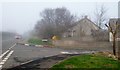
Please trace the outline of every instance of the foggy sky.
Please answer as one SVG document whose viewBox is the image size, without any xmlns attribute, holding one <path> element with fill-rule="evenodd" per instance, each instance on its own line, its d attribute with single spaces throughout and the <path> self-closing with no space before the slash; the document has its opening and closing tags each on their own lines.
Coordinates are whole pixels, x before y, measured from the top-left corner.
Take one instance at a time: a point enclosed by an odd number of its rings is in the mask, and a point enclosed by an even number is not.
<svg viewBox="0 0 120 70">
<path fill-rule="evenodd" d="M 35 24 L 36 24 L 39 19 L 40 21 L 40 12 L 41 12 L 46 8 L 50 8 L 65 7 L 69 10 L 70 10 L 71 13 L 74 14 L 79 17 L 82 15 L 88 15 L 91 20 L 94 21 L 94 13 L 96 6 L 99 7 L 103 4 L 106 7 L 107 11 L 107 17 L 110 18 L 114 18 L 118 16 L 118 3 L 116 2 L 98 2 L 100 3 L 94 2 L 5 2 L 7 3 L 2 3 L 2 8 L 0 5 L 0 12 L 2 9 L 2 17 L 1 16 L 0 18 L 2 18 L 2 23 L 1 21 L 0 21 L 2 24 L 2 30 L 5 31 L 13 31 L 17 32 L 21 34 L 23 34 L 23 33 L 33 29 Z"/>
</svg>

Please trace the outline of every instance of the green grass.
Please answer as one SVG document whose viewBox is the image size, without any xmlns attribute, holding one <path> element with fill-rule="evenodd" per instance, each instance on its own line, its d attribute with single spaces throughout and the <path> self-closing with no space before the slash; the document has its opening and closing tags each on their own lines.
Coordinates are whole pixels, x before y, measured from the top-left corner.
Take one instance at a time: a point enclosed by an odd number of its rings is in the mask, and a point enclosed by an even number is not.
<svg viewBox="0 0 120 70">
<path fill-rule="evenodd" d="M 51 69 L 54 70 L 56 70 L 56 68 L 67 68 L 65 69 L 74 68 L 86 68 L 84 69 L 93 68 L 98 68 L 96 69 L 101 68 L 103 70 L 107 70 L 104 68 L 111 68 L 109 69 L 116 68 L 118 68 L 118 63 L 120 66 L 120 62 L 119 62 L 116 60 L 114 60 L 111 58 L 106 57 L 98 55 L 81 55 L 79 56 L 75 56 L 65 60 L 59 63 L 54 65 Z M 114 70 L 116 69 L 112 69 Z"/>
<path fill-rule="evenodd" d="M 44 42 L 40 39 L 39 39 L 32 38 L 28 40 L 29 45 L 30 44 L 37 45 L 52 45 L 52 43 L 49 39 L 48 42 Z"/>
</svg>

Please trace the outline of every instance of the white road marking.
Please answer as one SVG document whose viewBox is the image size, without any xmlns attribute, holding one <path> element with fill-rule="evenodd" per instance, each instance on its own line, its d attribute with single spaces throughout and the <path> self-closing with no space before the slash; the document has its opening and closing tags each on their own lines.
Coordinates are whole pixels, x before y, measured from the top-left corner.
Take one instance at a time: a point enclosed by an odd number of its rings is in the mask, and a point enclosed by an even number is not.
<svg viewBox="0 0 120 70">
<path fill-rule="evenodd" d="M 23 63 L 21 63 L 21 65 L 29 63 L 35 60 L 31 60 Z"/>
<path fill-rule="evenodd" d="M 4 60 L 1 61 L 6 62 L 5 58 Z"/>
<path fill-rule="evenodd" d="M 8 58 L 12 55 L 12 54 L 14 51 L 13 49 L 11 52 L 10 50 L 10 53 L 5 57 Z M 5 58 L 4 57 L 4 59 L 5 59 Z"/>
<path fill-rule="evenodd" d="M 0 62 L 0 65 L 2 65 L 6 62 Z"/>
<path fill-rule="evenodd" d="M 2 65 L 0 65 L 0 68 L 2 68 Z"/>
<path fill-rule="evenodd" d="M 16 44 L 16 42 L 14 45 L 9 48 L 9 50 L 13 48 Z"/>
<path fill-rule="evenodd" d="M 0 70 L 2 69 L 2 65 L 0 65 Z"/>
<path fill-rule="evenodd" d="M 6 57 L 0 62 L 0 68 L 1 70 L 4 63 L 5 63 L 12 54 L 14 51 L 13 50 L 9 52 L 11 53 L 8 53 Z"/>
<path fill-rule="evenodd" d="M 3 55 L 4 57 L 6 53 L 7 54 L 10 50 L 11 49 L 17 44 L 15 43 L 14 45 L 10 47 L 7 51 L 0 55 L 0 59 L 2 59 Z"/>
<path fill-rule="evenodd" d="M 7 60 L 9 58 L 4 58 Z"/>
<path fill-rule="evenodd" d="M 8 50 L 5 52 L 1 55 L 0 54 L 0 59 L 7 53 L 11 50 Z"/>
<path fill-rule="evenodd" d="M 0 70 L 1 70 L 3 65 L 8 59 L 11 56 L 14 51 L 10 51 L 17 44 L 16 43 L 12 46 L 7 51 L 0 55 L 0 60 L 2 61 L 0 62 Z M 1 60 L 3 58 L 3 56 L 5 56 L 7 54 L 7 56 L 3 60 Z M 8 53 L 10 51 L 10 53 Z M 8 54 L 7 53 L 8 53 Z"/>
</svg>

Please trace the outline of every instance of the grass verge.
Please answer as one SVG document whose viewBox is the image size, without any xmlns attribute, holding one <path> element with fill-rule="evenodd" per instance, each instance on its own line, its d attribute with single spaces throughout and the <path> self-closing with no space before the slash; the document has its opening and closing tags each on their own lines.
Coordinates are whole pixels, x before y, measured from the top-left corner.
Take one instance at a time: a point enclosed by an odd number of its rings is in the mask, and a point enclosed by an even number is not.
<svg viewBox="0 0 120 70">
<path fill-rule="evenodd" d="M 49 39 L 47 42 L 43 42 L 41 39 L 39 39 L 32 38 L 28 40 L 29 45 L 30 44 L 37 45 L 52 45 L 52 43 Z"/>
<path fill-rule="evenodd" d="M 76 68 L 80 70 L 89 70 L 87 69 L 96 70 L 114 70 L 118 69 L 118 65 L 120 65 L 120 62 L 118 60 L 114 60 L 114 59 L 99 55 L 91 55 L 93 54 L 89 55 L 91 54 L 87 55 L 89 54 L 83 54 L 85 55 L 75 56 L 70 58 L 62 61 L 62 62 L 59 63 L 54 65 L 51 69 L 52 70 L 58 70 L 60 68 L 65 69 L 63 70 Z"/>
</svg>

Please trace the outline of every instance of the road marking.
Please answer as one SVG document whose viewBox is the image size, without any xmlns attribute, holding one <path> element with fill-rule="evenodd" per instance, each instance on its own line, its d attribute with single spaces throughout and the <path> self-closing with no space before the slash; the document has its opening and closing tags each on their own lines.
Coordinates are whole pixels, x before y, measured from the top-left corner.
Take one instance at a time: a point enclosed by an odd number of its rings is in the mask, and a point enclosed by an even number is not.
<svg viewBox="0 0 120 70">
<path fill-rule="evenodd" d="M 16 42 L 14 45 L 9 48 L 9 50 L 13 48 L 16 44 Z"/>
<path fill-rule="evenodd" d="M 22 63 L 21 64 L 21 65 L 29 63 L 35 60 L 29 60 L 29 61 Z"/>
<path fill-rule="evenodd" d="M 10 47 L 7 51 L 0 55 L 0 59 L 2 59 L 3 55 L 4 57 L 6 53 L 7 54 L 16 44 L 16 42 L 14 45 Z"/>
<path fill-rule="evenodd" d="M 2 61 L 0 62 L 0 70 L 2 69 L 3 65 L 8 59 L 12 55 L 12 53 L 15 52 L 12 50 L 11 52 L 10 50 L 17 44 L 16 43 L 12 46 L 6 51 L 3 54 L 0 55 L 0 60 Z M 5 56 L 7 54 L 7 56 L 2 60 L 1 59 L 3 58 L 3 56 Z M 10 53 L 8 53 L 10 51 Z M 8 53 L 8 54 L 7 53 Z"/>
<path fill-rule="evenodd" d="M 8 50 L 5 52 L 1 55 L 0 54 L 0 59 L 7 53 L 11 50 Z"/>
<path fill-rule="evenodd" d="M 0 70 L 2 67 L 2 65 L 0 65 Z"/>
<path fill-rule="evenodd" d="M 2 65 L 6 62 L 0 62 L 0 65 Z"/>
<path fill-rule="evenodd" d="M 8 53 L 6 57 L 0 62 L 0 68 L 1 70 L 4 63 L 5 65 L 5 63 L 12 54 L 14 51 L 12 51 L 14 50 L 10 51 L 10 53 Z"/>
<path fill-rule="evenodd" d="M 7 60 L 9 58 L 4 58 Z"/>
<path fill-rule="evenodd" d="M 2 69 L 2 65 L 0 65 L 0 70 Z"/>
</svg>

